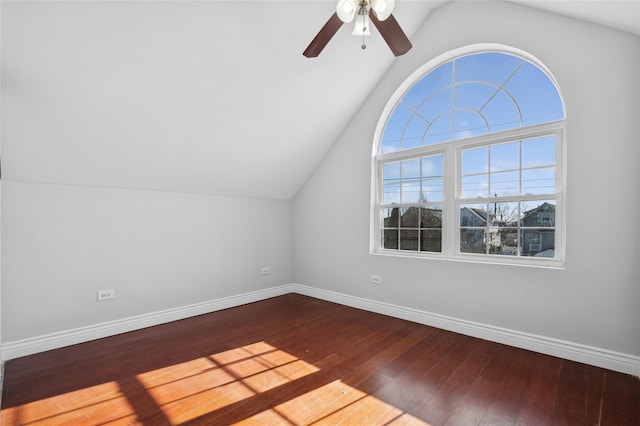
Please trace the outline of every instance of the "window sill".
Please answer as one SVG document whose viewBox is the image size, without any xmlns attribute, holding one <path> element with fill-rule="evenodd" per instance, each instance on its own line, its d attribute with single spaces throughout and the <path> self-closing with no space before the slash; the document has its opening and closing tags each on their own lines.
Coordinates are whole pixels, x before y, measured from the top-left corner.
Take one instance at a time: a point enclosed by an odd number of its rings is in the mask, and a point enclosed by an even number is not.
<svg viewBox="0 0 640 426">
<path fill-rule="evenodd" d="M 561 270 L 565 270 L 564 263 L 558 260 L 527 258 L 515 258 L 504 256 L 493 256 L 489 257 L 474 255 L 467 256 L 461 255 L 454 257 L 439 253 L 435 253 L 423 254 L 415 252 L 400 252 L 393 250 L 375 250 L 370 252 L 371 255 L 393 257 L 409 259 L 416 259 L 442 261 L 459 262 L 481 264 L 507 266 Z"/>
</svg>

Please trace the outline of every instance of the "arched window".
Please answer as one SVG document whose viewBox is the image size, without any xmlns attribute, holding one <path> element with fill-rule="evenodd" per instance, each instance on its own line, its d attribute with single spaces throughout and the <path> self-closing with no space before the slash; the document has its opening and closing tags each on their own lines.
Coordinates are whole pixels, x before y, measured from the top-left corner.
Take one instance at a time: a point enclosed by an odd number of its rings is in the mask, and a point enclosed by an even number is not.
<svg viewBox="0 0 640 426">
<path fill-rule="evenodd" d="M 562 213 L 565 116 L 563 102 L 553 78 L 536 59 L 523 52 L 501 46 L 482 46 L 480 51 L 452 52 L 434 64 L 430 63 L 414 74 L 396 93 L 387 107 L 376 132 L 374 159 L 374 210 L 372 216 L 372 252 L 379 253 L 554 266 L 560 266 L 563 258 L 563 226 Z"/>
</svg>

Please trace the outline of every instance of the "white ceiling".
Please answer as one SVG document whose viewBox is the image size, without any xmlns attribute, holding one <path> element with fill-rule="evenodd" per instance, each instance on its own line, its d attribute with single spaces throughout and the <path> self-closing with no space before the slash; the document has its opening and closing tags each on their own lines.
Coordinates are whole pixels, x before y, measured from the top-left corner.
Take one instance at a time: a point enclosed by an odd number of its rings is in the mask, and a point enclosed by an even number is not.
<svg viewBox="0 0 640 426">
<path fill-rule="evenodd" d="M 367 39 L 368 49 L 360 50 L 361 40 L 350 35 L 351 28 L 343 27 L 317 59 L 305 59 L 301 53 L 334 10 L 334 1 L 233 1 L 2 2 L 3 177 L 14 180 L 282 199 L 293 197 L 395 59 L 377 33 Z M 640 2 L 561 2 L 517 1 L 522 3 L 640 34 Z M 394 15 L 410 38 L 432 11 L 447 1 L 397 1 Z"/>
</svg>

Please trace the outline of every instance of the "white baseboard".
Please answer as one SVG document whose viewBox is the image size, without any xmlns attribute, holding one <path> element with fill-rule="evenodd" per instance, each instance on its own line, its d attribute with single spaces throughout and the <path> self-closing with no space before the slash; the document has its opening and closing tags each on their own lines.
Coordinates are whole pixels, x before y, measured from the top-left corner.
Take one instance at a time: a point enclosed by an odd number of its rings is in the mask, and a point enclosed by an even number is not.
<svg viewBox="0 0 640 426">
<path fill-rule="evenodd" d="M 262 300 L 269 298 L 291 293 L 292 285 L 283 285 L 276 287 L 242 294 L 176 308 L 164 310 L 108 322 L 64 331 L 6 343 L 1 345 L 1 357 L 2 361 L 46 351 L 84 342 L 174 321 Z"/>
<path fill-rule="evenodd" d="M 294 284 L 293 291 L 300 294 L 398 318 L 495 342 L 604 368 L 640 377 L 640 357 L 576 343 L 489 325 L 454 318 L 386 303 L 302 285 Z"/>
<path fill-rule="evenodd" d="M 290 293 L 296 293 L 402 319 L 504 344 L 629 374 L 640 377 L 640 357 L 576 343 L 454 318 L 405 307 L 298 284 L 289 284 L 262 290 L 142 315 L 12 342 L 5 343 L 0 348 L 2 361 L 127 332 L 258 301 Z"/>
</svg>

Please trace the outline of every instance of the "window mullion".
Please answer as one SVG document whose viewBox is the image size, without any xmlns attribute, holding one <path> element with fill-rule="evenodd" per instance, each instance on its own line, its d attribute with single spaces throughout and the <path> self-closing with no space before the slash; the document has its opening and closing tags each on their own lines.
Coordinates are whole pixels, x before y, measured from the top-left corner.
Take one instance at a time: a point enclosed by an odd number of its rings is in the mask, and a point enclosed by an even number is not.
<svg viewBox="0 0 640 426">
<path fill-rule="evenodd" d="M 457 209 L 457 200 L 459 196 L 460 184 L 457 177 L 457 170 L 459 170 L 459 164 L 460 160 L 453 145 L 450 145 L 445 153 L 444 164 L 444 178 L 445 194 L 442 230 L 442 251 L 448 257 L 453 257 L 456 255 L 459 235 L 456 231 L 458 217 L 456 213 Z"/>
<path fill-rule="evenodd" d="M 438 250 L 441 258 L 532 265 L 557 266 L 564 261 L 565 227 L 564 191 L 566 184 L 565 156 L 566 152 L 564 105 L 558 92 L 553 93 L 554 79 L 546 74 L 552 84 L 549 90 L 530 94 L 532 99 L 544 100 L 551 114 L 545 116 L 530 108 L 525 111 L 521 109 L 520 98 L 530 93 L 516 90 L 531 78 L 544 77 L 546 70 L 524 54 L 515 62 L 498 52 L 480 52 L 477 58 L 455 57 L 433 69 L 399 98 L 395 108 L 385 119 L 384 127 L 379 123 L 376 130 L 377 148 L 373 154 L 377 177 L 375 197 L 377 243 L 371 247 L 389 254 L 394 251 L 401 256 L 434 257 Z M 487 133 L 477 132 L 477 120 L 470 112 L 478 112 L 478 107 L 489 115 L 481 117 L 494 125 L 487 127 Z M 483 82 L 484 75 L 499 88 L 493 92 L 464 85 L 471 82 Z M 555 215 L 554 224 L 535 236 L 539 223 L 543 214 Z M 414 138 L 422 134 L 422 144 L 395 144 L 396 138 Z M 424 159 L 432 156 L 439 156 L 438 184 L 432 173 L 433 161 Z M 442 228 L 440 246 L 434 250 L 435 225 Z M 553 135 L 556 143 L 555 162 L 551 151 Z M 428 125 L 414 120 L 419 115 Z M 514 118 L 513 104 L 520 119 Z M 555 189 L 550 184 L 555 173 Z M 403 225 L 408 232 L 402 236 Z"/>
</svg>

